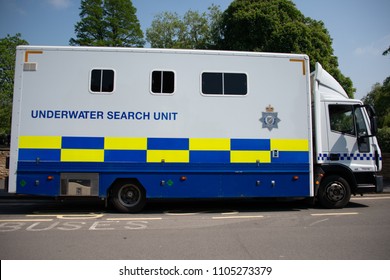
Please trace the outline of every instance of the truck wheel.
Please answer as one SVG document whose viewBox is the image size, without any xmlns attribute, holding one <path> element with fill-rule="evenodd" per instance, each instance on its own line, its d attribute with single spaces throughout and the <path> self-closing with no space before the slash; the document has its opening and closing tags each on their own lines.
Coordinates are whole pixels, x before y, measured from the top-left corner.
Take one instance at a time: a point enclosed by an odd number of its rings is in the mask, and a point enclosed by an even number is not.
<svg viewBox="0 0 390 280">
<path fill-rule="evenodd" d="M 321 205 L 326 208 L 335 209 L 344 207 L 349 203 L 351 195 L 351 190 L 349 184 L 343 177 L 336 175 L 332 175 L 328 177 L 325 177 L 321 183 L 318 193 L 317 197 Z"/>
<path fill-rule="evenodd" d="M 129 213 L 133 213 L 141 211 L 145 205 L 146 201 L 146 194 L 144 188 L 140 184 L 132 182 L 127 181 L 122 181 L 114 185 L 111 193 L 110 200 L 111 204 L 120 212 Z"/>
</svg>

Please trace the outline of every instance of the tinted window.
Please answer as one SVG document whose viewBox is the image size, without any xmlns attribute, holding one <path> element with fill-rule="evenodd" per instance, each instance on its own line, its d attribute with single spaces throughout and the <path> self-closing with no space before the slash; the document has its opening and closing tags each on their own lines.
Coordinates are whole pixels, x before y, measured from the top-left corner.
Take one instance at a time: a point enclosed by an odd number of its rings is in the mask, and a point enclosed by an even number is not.
<svg viewBox="0 0 390 280">
<path fill-rule="evenodd" d="M 202 74 L 202 94 L 219 95 L 247 95 L 247 75 L 240 73 L 214 73 L 206 72 Z"/>
<path fill-rule="evenodd" d="M 202 93 L 205 94 L 222 94 L 223 92 L 223 86 L 222 73 L 203 73 L 202 76 Z"/>
<path fill-rule="evenodd" d="M 166 93 L 170 94 L 174 92 L 175 79 L 175 75 L 174 72 L 170 71 L 153 71 L 152 74 L 151 89 L 153 93 Z"/>
<path fill-rule="evenodd" d="M 356 135 L 355 130 L 353 111 L 353 106 L 347 105 L 329 105 L 329 110 L 330 126 L 332 131 L 348 134 L 352 135 Z"/>
<path fill-rule="evenodd" d="M 226 73 L 224 75 L 224 94 L 231 95 L 246 95 L 247 93 L 247 78 L 246 74 Z"/>
<path fill-rule="evenodd" d="M 101 90 L 101 70 L 92 70 L 91 77 L 91 85 L 90 90 L 93 92 L 100 92 Z"/>
<path fill-rule="evenodd" d="M 102 86 L 101 91 L 104 92 L 113 92 L 114 88 L 114 71 L 112 70 L 103 70 Z"/>
<path fill-rule="evenodd" d="M 108 93 L 113 92 L 114 88 L 114 72 L 113 70 L 109 70 L 94 69 L 91 73 L 91 77 L 90 90 L 93 92 L 99 93 L 108 92 Z"/>
</svg>

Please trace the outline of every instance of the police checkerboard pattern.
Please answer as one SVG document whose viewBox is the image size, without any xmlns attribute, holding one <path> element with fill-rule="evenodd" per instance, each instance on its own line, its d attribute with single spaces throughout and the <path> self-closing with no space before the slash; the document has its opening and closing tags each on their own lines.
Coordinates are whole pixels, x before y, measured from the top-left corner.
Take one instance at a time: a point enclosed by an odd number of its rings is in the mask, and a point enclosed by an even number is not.
<svg viewBox="0 0 390 280">
<path fill-rule="evenodd" d="M 119 162 L 152 163 L 162 162 L 171 163 L 309 163 L 309 140 L 305 139 L 242 139 L 220 138 L 163 138 L 89 137 L 49 136 L 20 136 L 19 141 L 19 161 L 43 161 L 66 162 Z M 271 151 L 278 151 L 276 157 Z"/>
</svg>

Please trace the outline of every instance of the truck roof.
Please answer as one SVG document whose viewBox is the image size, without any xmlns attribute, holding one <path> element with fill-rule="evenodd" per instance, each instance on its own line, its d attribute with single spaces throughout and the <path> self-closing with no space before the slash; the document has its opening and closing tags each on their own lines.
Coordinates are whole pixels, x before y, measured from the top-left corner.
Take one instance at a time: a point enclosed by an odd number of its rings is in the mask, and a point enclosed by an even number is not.
<svg viewBox="0 0 390 280">
<path fill-rule="evenodd" d="M 257 52 L 241 51 L 212 50 L 186 49 L 170 49 L 148 48 L 140 48 L 118 47 L 106 47 L 84 46 L 40 46 L 26 45 L 22 45 L 17 47 L 18 50 L 35 50 L 58 51 L 85 51 L 108 52 L 124 52 L 147 53 L 187 54 L 219 55 L 232 56 L 244 56 L 265 57 L 296 58 L 308 60 L 309 59 L 308 55 L 304 54 L 278 53 Z"/>
</svg>

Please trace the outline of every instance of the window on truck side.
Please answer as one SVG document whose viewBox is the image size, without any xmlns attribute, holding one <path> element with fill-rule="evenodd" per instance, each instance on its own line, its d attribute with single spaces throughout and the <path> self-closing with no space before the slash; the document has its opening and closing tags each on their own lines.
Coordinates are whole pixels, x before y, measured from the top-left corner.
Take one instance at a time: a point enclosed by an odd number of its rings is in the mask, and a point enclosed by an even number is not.
<svg viewBox="0 0 390 280">
<path fill-rule="evenodd" d="M 213 95 L 218 94 L 223 94 L 223 78 L 222 73 L 202 73 L 202 93 L 205 94 L 209 94 Z"/>
<path fill-rule="evenodd" d="M 246 95 L 247 93 L 247 78 L 246 74 L 230 73 L 224 73 L 224 94 L 227 95 Z"/>
<path fill-rule="evenodd" d="M 175 73 L 172 71 L 153 71 L 152 74 L 151 89 L 152 93 L 163 94 L 173 94 L 175 90 Z"/>
<path fill-rule="evenodd" d="M 329 109 L 330 127 L 332 131 L 337 132 L 344 134 L 348 134 L 354 136 L 356 136 L 354 120 L 354 110 L 353 106 L 349 105 L 329 105 Z"/>
<path fill-rule="evenodd" d="M 93 69 L 91 72 L 90 91 L 94 93 L 110 93 L 114 91 L 114 79 L 115 77 L 114 70 L 106 69 Z"/>
<path fill-rule="evenodd" d="M 222 73 L 208 72 L 204 72 L 201 77 L 202 83 L 202 93 L 206 95 L 247 95 L 247 75 L 243 73 Z"/>
</svg>

